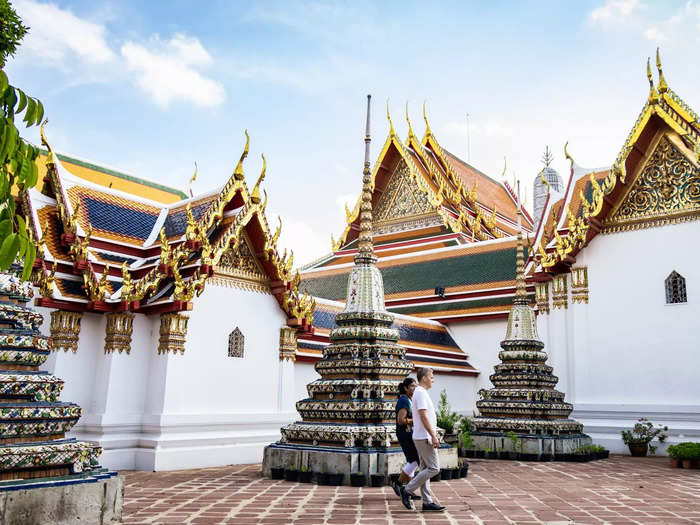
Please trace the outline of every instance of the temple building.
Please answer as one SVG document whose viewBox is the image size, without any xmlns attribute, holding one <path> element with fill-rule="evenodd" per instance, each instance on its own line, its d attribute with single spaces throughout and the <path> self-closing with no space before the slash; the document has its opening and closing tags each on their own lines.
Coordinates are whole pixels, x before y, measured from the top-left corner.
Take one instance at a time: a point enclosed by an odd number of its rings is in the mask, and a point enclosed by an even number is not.
<svg viewBox="0 0 700 525">
<path fill-rule="evenodd" d="M 693 326 L 698 310 L 692 303 L 700 295 L 697 238 L 700 231 L 700 125 L 697 114 L 668 87 L 659 63 L 656 84 L 649 70 L 650 94 L 611 168 L 582 169 L 572 159 L 562 195 L 554 192 L 548 174 L 538 176 L 544 189 L 541 212 L 532 217 L 523 209 L 522 228 L 526 250 L 520 292 L 514 270 L 517 260 L 518 198 L 510 184 L 495 180 L 441 147 L 423 111 L 425 131 L 419 140 L 410 124 L 406 140 L 399 139 L 388 114 L 388 136 L 369 174 L 373 252 L 383 280 L 385 310 L 409 368 L 428 365 L 436 371 L 435 400 L 445 388 L 452 408 L 470 416 L 477 409 L 478 391 L 492 389 L 491 372 L 500 363 L 498 351 L 516 295 L 537 314 L 537 330 L 574 418 L 595 441 L 623 453 L 619 432 L 643 415 L 670 427 L 671 441 L 700 435 L 700 388 L 696 379 Z M 265 167 L 250 187 L 243 172 L 248 142 L 232 172 L 216 190 L 190 197 L 181 191 L 54 152 L 45 139 L 46 154 L 38 160 L 44 176 L 38 186 L 21 194 L 22 205 L 40 247 L 33 277 L 37 290 L 36 307 L 45 317 L 43 332 L 53 338 L 55 349 L 46 361 L 47 370 L 66 381 L 64 395 L 84 408 L 70 435 L 99 442 L 105 467 L 159 470 L 261 461 L 264 447 L 281 439 L 281 429 L 303 419 L 295 402 L 320 395 L 316 366 L 333 347 L 346 308 L 347 284 L 361 247 L 362 201 L 346 212 L 346 225 L 325 256 L 294 271 L 294 259 L 276 248 L 281 225 L 271 228 L 266 220 Z"/>
</svg>

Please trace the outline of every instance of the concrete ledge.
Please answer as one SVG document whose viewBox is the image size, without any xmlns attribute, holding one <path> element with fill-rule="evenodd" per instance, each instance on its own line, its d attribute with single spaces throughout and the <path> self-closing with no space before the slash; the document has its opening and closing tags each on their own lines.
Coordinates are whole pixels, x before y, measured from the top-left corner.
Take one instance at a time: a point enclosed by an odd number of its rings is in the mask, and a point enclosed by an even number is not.
<svg viewBox="0 0 700 525">
<path fill-rule="evenodd" d="M 0 522 L 4 525 L 73 525 L 77 523 L 106 525 L 121 523 L 124 492 L 124 482 L 122 477 L 116 476 L 105 479 L 101 479 L 94 482 L 34 488 L 0 492 Z"/>
</svg>

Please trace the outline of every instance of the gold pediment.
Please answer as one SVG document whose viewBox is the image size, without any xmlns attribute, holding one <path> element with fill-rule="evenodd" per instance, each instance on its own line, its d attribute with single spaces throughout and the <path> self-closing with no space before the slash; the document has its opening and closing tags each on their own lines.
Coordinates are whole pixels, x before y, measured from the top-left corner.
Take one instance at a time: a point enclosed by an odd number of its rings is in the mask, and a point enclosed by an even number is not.
<svg viewBox="0 0 700 525">
<path fill-rule="evenodd" d="M 412 178 L 410 171 L 405 161 L 401 160 L 394 171 L 377 205 L 376 210 L 373 214 L 374 223 L 378 224 L 392 222 L 426 214 L 435 211 L 430 203 L 427 194 L 421 190 Z"/>
<path fill-rule="evenodd" d="M 672 140 L 666 135 L 661 135 L 638 175 L 625 196 L 604 222 L 604 232 L 608 233 L 632 229 L 646 228 L 700 218 L 700 168 L 685 155 L 681 149 L 685 149 L 681 141 Z"/>
<path fill-rule="evenodd" d="M 235 248 L 229 248 L 221 257 L 218 264 L 214 266 L 215 278 L 214 283 L 221 284 L 234 285 L 238 284 L 240 288 L 252 289 L 259 291 L 269 291 L 269 279 L 256 257 L 254 256 L 251 244 L 247 234 L 243 233 L 239 243 Z"/>
</svg>

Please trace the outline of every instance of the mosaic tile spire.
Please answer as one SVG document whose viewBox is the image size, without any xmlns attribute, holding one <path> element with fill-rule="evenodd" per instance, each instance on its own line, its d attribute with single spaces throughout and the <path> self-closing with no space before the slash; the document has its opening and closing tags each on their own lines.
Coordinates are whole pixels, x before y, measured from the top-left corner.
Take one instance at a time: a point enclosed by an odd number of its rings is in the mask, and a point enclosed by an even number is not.
<svg viewBox="0 0 700 525">
<path fill-rule="evenodd" d="M 505 339 L 501 343 L 502 350 L 499 354 L 502 363 L 494 366 L 495 373 L 489 377 L 495 388 L 480 391 L 481 399 L 476 404 L 481 416 L 472 419 L 477 432 L 492 433 L 504 433 L 510 431 L 520 434 L 542 434 L 549 435 L 580 434 L 583 428 L 581 423 L 568 418 L 574 406 L 564 402 L 564 393 L 554 389 L 559 379 L 552 374 L 554 368 L 545 364 L 548 356 L 538 335 L 535 312 L 528 302 L 525 274 L 525 261 L 521 220 L 522 212 L 519 206 L 516 263 L 516 293 L 509 316 Z"/>
<path fill-rule="evenodd" d="M 382 276 L 376 265 L 372 239 L 372 185 L 369 156 L 370 138 L 370 97 L 368 94 L 363 180 L 358 251 L 354 259 L 354 266 L 348 278 L 346 305 L 344 311 L 336 315 L 335 321 L 337 325 L 330 333 L 331 344 L 325 348 L 323 358 L 314 366 L 321 378 L 306 386 L 310 397 L 296 403 L 303 420 L 282 429 L 282 442 L 318 446 L 368 449 L 388 447 L 395 443 L 394 406 L 397 395 L 397 385 L 413 368 L 412 362 L 405 360 L 405 350 L 397 344 L 400 332 L 392 327 L 393 317 L 385 308 Z"/>
<path fill-rule="evenodd" d="M 103 478 L 113 475 L 97 467 L 97 461 L 102 449 L 95 444 L 65 438 L 65 434 L 75 425 L 81 415 L 81 409 L 77 404 L 58 401 L 64 381 L 38 368 L 46 361 L 49 354 L 49 338 L 38 331 L 43 321 L 42 315 L 24 305 L 33 295 L 30 283 L 22 283 L 16 276 L 0 272 L 0 480 L 24 480 L 57 476 L 86 476 L 98 474 Z"/>
</svg>

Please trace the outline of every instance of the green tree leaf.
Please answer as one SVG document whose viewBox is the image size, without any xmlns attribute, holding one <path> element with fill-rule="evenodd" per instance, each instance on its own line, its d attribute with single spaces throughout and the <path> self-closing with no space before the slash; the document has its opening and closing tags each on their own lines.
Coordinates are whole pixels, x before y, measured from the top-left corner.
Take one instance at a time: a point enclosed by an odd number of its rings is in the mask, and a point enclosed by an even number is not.
<svg viewBox="0 0 700 525">
<path fill-rule="evenodd" d="M 16 108 L 14 113 L 19 114 L 26 107 L 27 103 L 27 97 L 24 92 L 20 89 L 16 89 L 16 90 L 19 94 L 19 103 Z"/>
<path fill-rule="evenodd" d="M 25 183 L 27 188 L 33 187 L 36 185 L 38 178 L 38 168 L 36 162 L 32 160 L 30 163 L 31 170 L 29 175 Z"/>
<path fill-rule="evenodd" d="M 0 240 L 4 240 L 12 231 L 12 226 L 11 221 L 7 218 L 6 218 L 0 221 Z"/>
<path fill-rule="evenodd" d="M 26 127 L 30 127 L 33 124 L 35 116 L 36 104 L 34 100 L 29 96 L 27 104 L 27 109 L 25 113 L 25 116 L 23 120 L 26 124 Z"/>
<path fill-rule="evenodd" d="M 4 71 L 3 72 L 0 68 L 0 93 L 4 92 L 8 85 L 8 80 L 7 76 Z"/>
<path fill-rule="evenodd" d="M 27 280 L 30 278 L 36 256 L 36 248 L 33 243 L 29 243 L 25 256 L 24 262 L 24 266 L 22 276 L 22 280 Z"/>
<path fill-rule="evenodd" d="M 40 100 L 36 99 L 37 105 L 37 109 L 36 118 L 35 120 L 36 124 L 40 124 L 43 118 L 44 114 L 44 109 L 43 105 Z"/>
<path fill-rule="evenodd" d="M 15 232 L 5 238 L 0 248 L 0 270 L 7 270 L 13 262 L 19 249 L 19 243 L 20 245 L 19 237 Z"/>
</svg>

